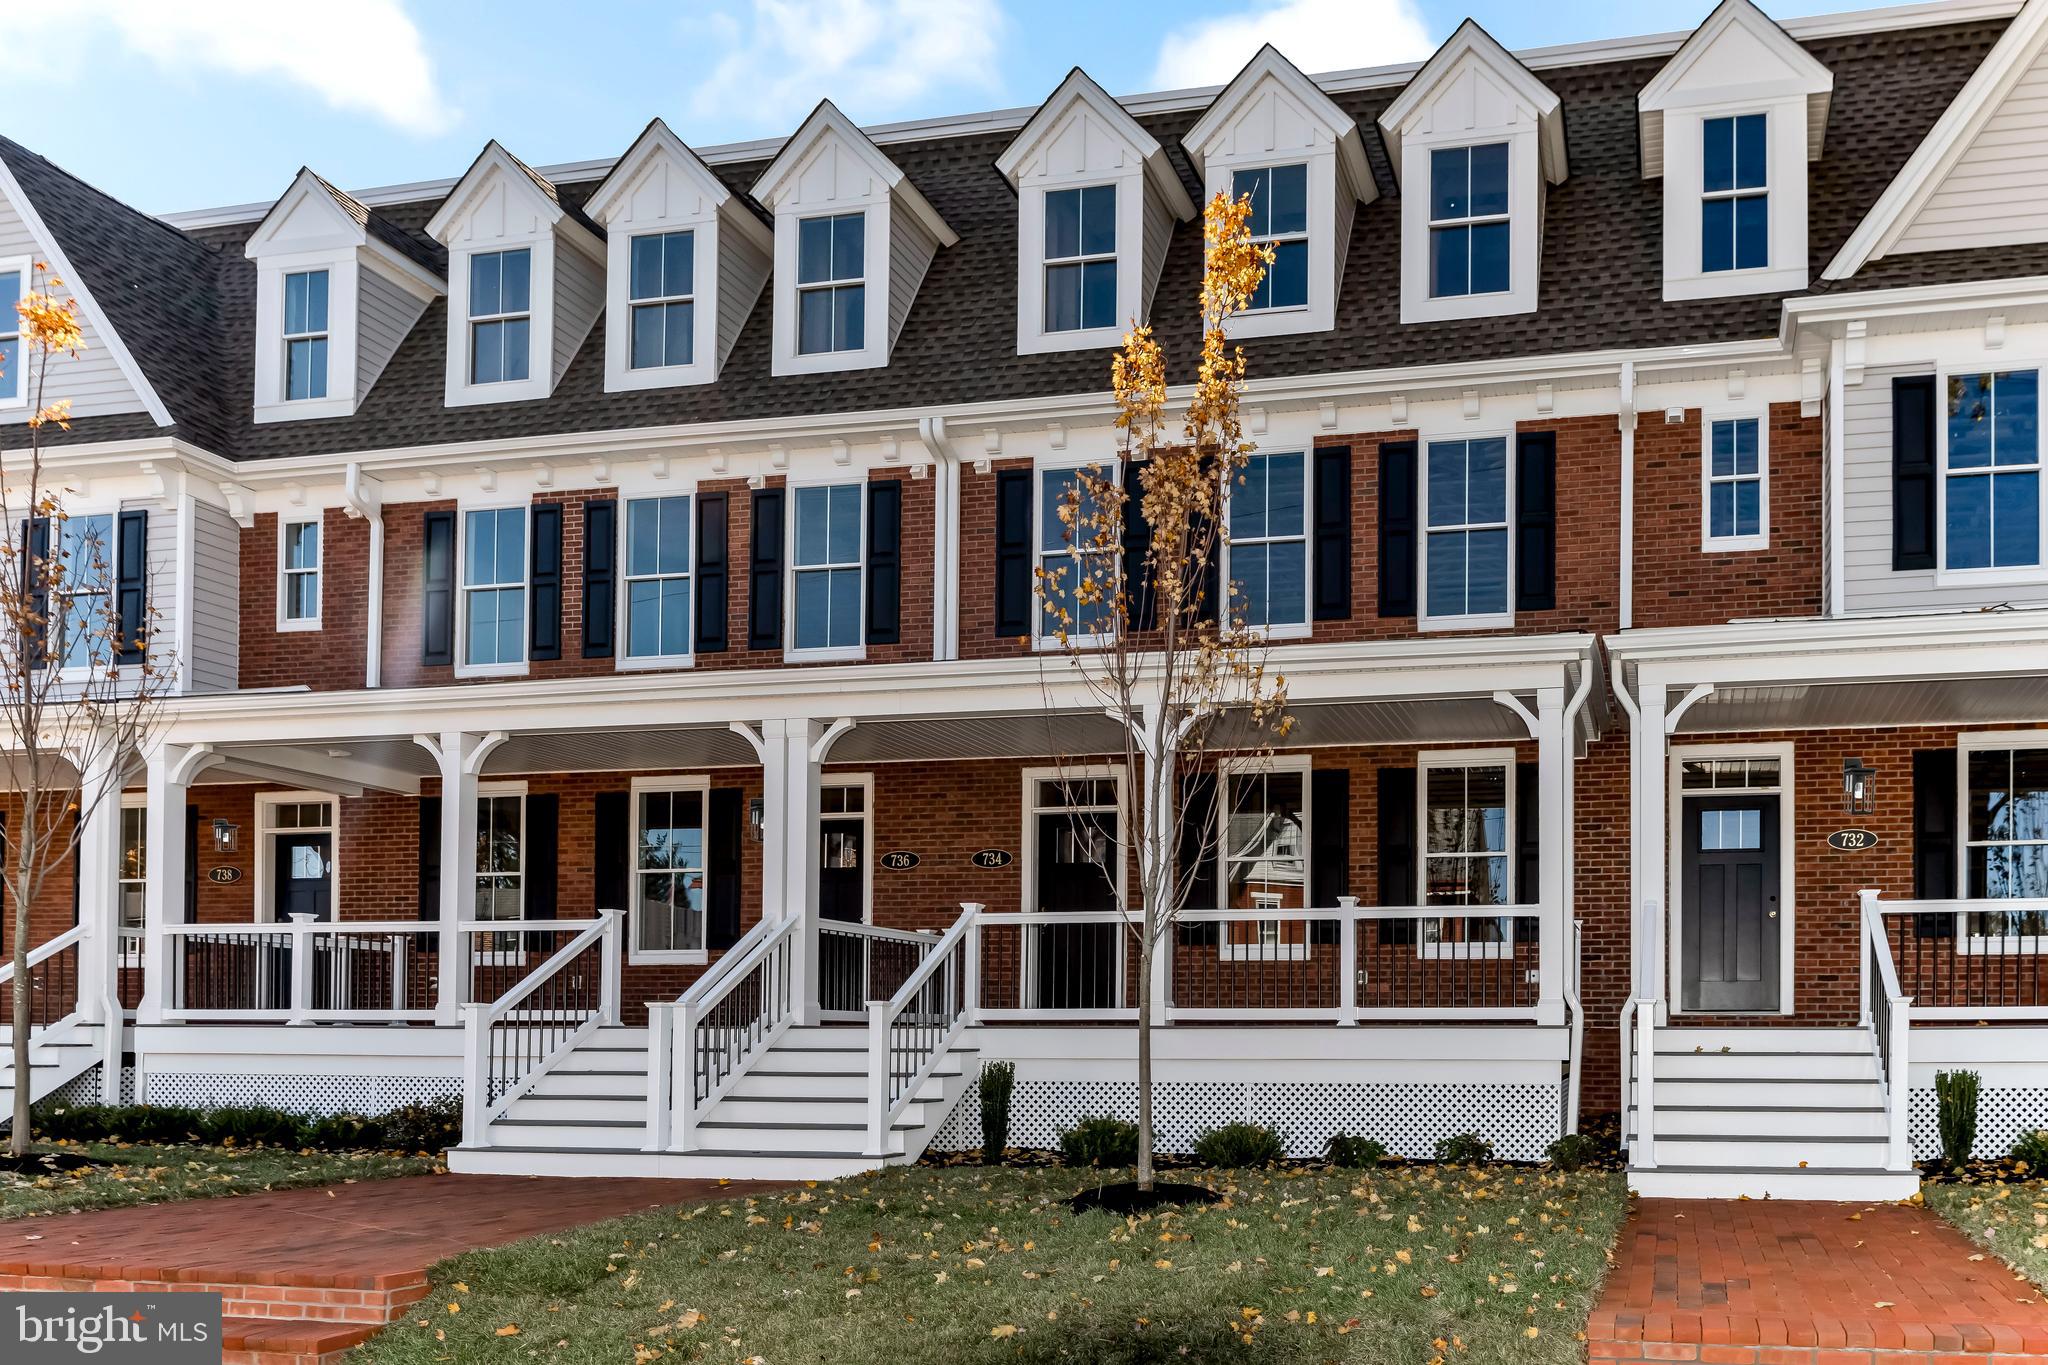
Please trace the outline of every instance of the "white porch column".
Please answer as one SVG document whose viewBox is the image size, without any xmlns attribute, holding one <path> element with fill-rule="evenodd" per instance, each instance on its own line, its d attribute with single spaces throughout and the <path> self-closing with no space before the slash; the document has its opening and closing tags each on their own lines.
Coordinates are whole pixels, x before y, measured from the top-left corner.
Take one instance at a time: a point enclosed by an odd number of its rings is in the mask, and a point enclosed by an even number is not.
<svg viewBox="0 0 2048 1365">
<path fill-rule="evenodd" d="M 82 776 L 81 796 L 86 815 L 79 832 L 77 873 L 78 913 L 87 933 L 79 946 L 78 1010 L 86 1020 L 97 1021 L 109 1018 L 109 1002 L 117 994 L 119 954 L 119 869 L 121 802 L 119 756 L 103 745 Z M 114 1024 L 118 1026 L 118 1006 L 113 1007 Z"/>
<path fill-rule="evenodd" d="M 213 759 L 208 747 L 159 743 L 146 753 L 146 845 L 148 865 L 145 893 L 144 991 L 136 1016 L 140 1024 L 162 1023 L 164 1009 L 178 1004 L 177 957 L 165 926 L 185 921 L 186 851 L 186 813 L 191 779 Z"/>
<path fill-rule="evenodd" d="M 485 734 L 451 731 L 436 736 L 416 735 L 414 740 L 436 757 L 441 779 L 438 953 L 439 960 L 436 1023 L 453 1026 L 459 1022 L 469 983 L 468 956 L 461 925 L 476 919 L 477 780 L 485 758 L 506 738 L 502 731 Z"/>
<path fill-rule="evenodd" d="M 819 793 L 825 728 L 817 719 L 797 718 L 765 721 L 760 732 L 764 781 L 763 918 L 801 918 L 794 976 L 798 1023 L 815 1024 L 817 1007 Z"/>
<path fill-rule="evenodd" d="M 1632 743 L 1635 824 L 1633 834 L 1636 916 L 1634 927 L 1639 951 L 1637 997 L 1655 1002 L 1656 1023 L 1663 1024 L 1668 1016 L 1667 873 L 1667 688 L 1663 684 L 1643 683 L 1638 686 L 1638 711 Z"/>
<path fill-rule="evenodd" d="M 1564 982 L 1567 968 L 1569 921 L 1566 890 L 1570 875 L 1568 826 L 1572 818 L 1567 771 L 1571 763 L 1570 740 L 1565 721 L 1565 692 L 1561 687 L 1538 689 L 1535 727 L 1538 744 L 1538 791 L 1542 814 L 1538 824 L 1540 930 L 1538 1023 L 1553 1026 L 1565 1024 Z"/>
</svg>

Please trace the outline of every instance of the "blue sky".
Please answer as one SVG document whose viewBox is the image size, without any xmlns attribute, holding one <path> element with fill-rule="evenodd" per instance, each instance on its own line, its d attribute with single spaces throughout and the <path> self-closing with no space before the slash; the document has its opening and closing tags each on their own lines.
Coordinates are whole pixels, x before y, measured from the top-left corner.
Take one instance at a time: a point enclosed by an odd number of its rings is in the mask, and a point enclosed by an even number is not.
<svg viewBox="0 0 2048 1365">
<path fill-rule="evenodd" d="M 706 144 L 787 133 L 821 94 L 864 123 L 1035 103 L 1077 62 L 1116 94 L 1224 80 L 1266 38 L 1312 73 L 1426 56 L 1468 13 L 1512 48 L 1690 27 L 1712 7 L 1705 0 L 1183 0 L 1128 0 L 588 0 L 571 7 L 549 0 L 73 0 L 16 11 L 9 23 L 18 96 L 33 66 L 38 95 L 10 100 L 0 130 L 140 208 L 157 212 L 274 198 L 302 163 L 351 188 L 458 174 L 491 136 L 533 164 L 615 155 L 657 113 L 687 141 Z M 1764 0 L 1776 18 L 1851 8 L 1856 0 Z"/>
</svg>

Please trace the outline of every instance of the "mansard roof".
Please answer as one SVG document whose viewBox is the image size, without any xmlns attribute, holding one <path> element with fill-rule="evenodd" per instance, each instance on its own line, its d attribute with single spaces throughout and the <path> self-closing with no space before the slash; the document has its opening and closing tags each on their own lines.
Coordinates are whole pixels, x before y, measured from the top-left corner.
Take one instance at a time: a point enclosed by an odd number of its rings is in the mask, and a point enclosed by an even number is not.
<svg viewBox="0 0 2048 1365">
<path fill-rule="evenodd" d="M 242 255 L 253 221 L 177 231 L 103 196 L 5 141 L 0 147 L 166 401 L 180 435 L 230 458 L 255 460 L 632 428 L 945 407 L 1106 392 L 1109 358 L 1101 352 L 1016 353 L 1017 197 L 995 165 L 1017 125 L 990 119 L 990 126 L 893 133 L 879 150 L 960 238 L 934 257 L 885 368 L 785 377 L 771 374 L 770 302 L 765 293 L 744 323 L 716 384 L 605 393 L 602 327 L 594 327 L 547 400 L 457 407 L 443 405 L 447 304 L 437 299 L 413 327 L 353 416 L 256 425 L 252 418 L 255 269 Z M 1540 308 L 1524 317 L 1402 325 L 1399 320 L 1399 199 L 1385 196 L 1358 207 L 1332 332 L 1246 339 L 1254 379 L 1776 337 L 1781 295 L 1667 302 L 1662 298 L 1661 183 L 1642 178 L 1636 98 L 1670 58 L 1669 54 L 1541 64 L 1540 82 L 1557 96 L 1570 139 L 1571 177 L 1547 191 Z M 1810 170 L 1812 275 L 1817 278 L 2009 26 L 2005 17 L 1804 38 L 1800 44 L 1836 76 L 1825 157 Z M 1174 232 L 1160 281 L 1155 326 L 1175 383 L 1190 381 L 1199 346 L 1195 308 L 1203 252 L 1199 222 Z M 2047 271 L 2048 247 L 1890 257 L 1834 288 Z M 1204 111 L 1188 101 L 1127 104 L 1191 197 L 1202 189 L 1181 141 Z M 1370 132 L 1402 92 L 1393 77 L 1381 88 L 1324 83 L 1334 105 Z M 374 213 L 420 245 L 442 197 L 378 204 Z M 736 195 L 746 196 L 776 158 L 715 159 L 711 171 Z M 71 442 L 159 433 L 145 417 L 79 420 Z M 549 182 L 563 211 L 579 217 L 602 172 Z M 1381 137 L 1366 135 L 1363 145 L 1380 185 L 1396 185 Z"/>
</svg>

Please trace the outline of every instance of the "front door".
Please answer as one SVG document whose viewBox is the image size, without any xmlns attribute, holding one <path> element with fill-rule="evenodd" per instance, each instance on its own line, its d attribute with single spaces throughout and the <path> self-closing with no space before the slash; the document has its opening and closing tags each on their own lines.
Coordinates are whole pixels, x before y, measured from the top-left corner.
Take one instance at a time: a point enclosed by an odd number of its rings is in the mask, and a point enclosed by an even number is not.
<svg viewBox="0 0 2048 1365">
<path fill-rule="evenodd" d="M 1779 798 L 1774 795 L 1731 795 L 1688 798 L 1683 802 L 1682 874 L 1682 1009 L 1727 1012 L 1773 1012 L 1780 1008 Z"/>
<path fill-rule="evenodd" d="M 1116 812 L 1040 811 L 1036 833 L 1036 903 L 1041 912 L 1114 911 L 1117 905 L 1111 870 L 1120 845 L 1113 833 Z M 1033 948 L 1033 994 L 1037 1008 L 1053 1010 L 1103 1009 L 1117 1007 L 1120 928 L 1110 921 L 1035 925 Z"/>
<path fill-rule="evenodd" d="M 818 891 L 820 913 L 823 918 L 858 923 L 865 920 L 866 881 L 865 819 L 857 816 L 850 818 L 824 818 L 820 826 L 820 859 Z"/>
<path fill-rule="evenodd" d="M 326 921 L 332 918 L 331 833 L 282 832 L 273 835 L 274 881 L 274 918 L 282 924 L 293 914 L 310 914 L 318 921 Z"/>
</svg>

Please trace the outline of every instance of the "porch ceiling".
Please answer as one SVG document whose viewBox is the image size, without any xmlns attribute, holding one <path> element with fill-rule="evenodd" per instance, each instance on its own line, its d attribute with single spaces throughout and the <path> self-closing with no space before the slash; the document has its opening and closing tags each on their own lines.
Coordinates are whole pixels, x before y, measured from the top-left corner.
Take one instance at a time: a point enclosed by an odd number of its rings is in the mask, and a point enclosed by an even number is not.
<svg viewBox="0 0 2048 1365">
<path fill-rule="evenodd" d="M 1682 715 L 1676 734 L 1702 734 L 1788 729 L 1886 727 L 1933 724 L 2014 724 L 2048 719 L 2048 675 L 2024 675 L 1726 687 L 1700 699 Z"/>
</svg>

